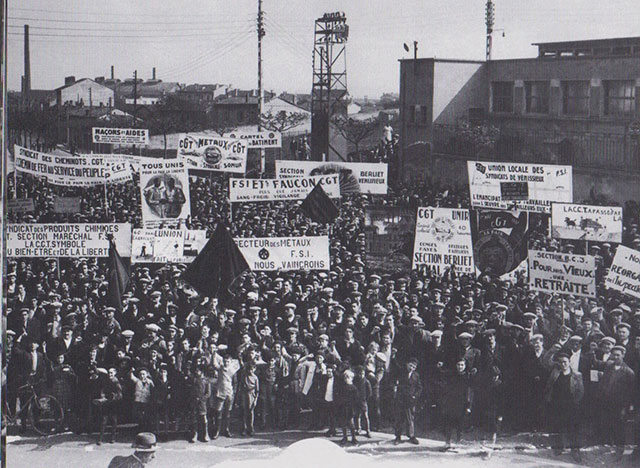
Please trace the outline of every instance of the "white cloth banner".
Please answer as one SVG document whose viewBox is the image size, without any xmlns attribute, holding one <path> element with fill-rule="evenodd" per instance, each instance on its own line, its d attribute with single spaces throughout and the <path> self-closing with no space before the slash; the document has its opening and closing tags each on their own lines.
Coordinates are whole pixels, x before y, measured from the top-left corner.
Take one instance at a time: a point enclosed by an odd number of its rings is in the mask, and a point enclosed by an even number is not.
<svg viewBox="0 0 640 468">
<path fill-rule="evenodd" d="M 131 169 L 117 161 L 111 161 L 100 155 L 89 154 L 67 155 L 58 155 L 43 153 L 15 145 L 15 167 L 19 171 L 40 177 L 46 177 L 48 182 L 55 185 L 72 186 L 89 186 L 107 183 L 120 183 L 132 180 Z"/>
<path fill-rule="evenodd" d="M 109 249 L 108 234 L 113 235 L 116 247 L 121 257 L 129 257 L 131 253 L 131 225 L 127 223 L 98 223 L 94 224 L 8 224 L 6 228 L 8 257 L 107 257 Z"/>
<path fill-rule="evenodd" d="M 605 280 L 605 287 L 621 292 L 624 294 L 640 299 L 640 251 L 635 250 L 622 245 L 618 245 L 614 259 Z"/>
<path fill-rule="evenodd" d="M 290 200 L 303 200 L 313 189 L 319 183 L 330 198 L 340 198 L 339 174 L 328 174 L 330 175 L 281 179 L 249 179 L 231 178 L 229 181 L 229 198 L 231 202 L 250 202 Z"/>
<path fill-rule="evenodd" d="M 149 129 L 117 128 L 110 128 L 92 127 L 92 139 L 93 143 L 124 144 L 149 145 Z"/>
<path fill-rule="evenodd" d="M 143 222 L 146 228 L 159 226 L 161 224 L 178 224 L 190 216 L 189 178 L 186 163 L 182 160 L 158 160 L 154 162 L 140 162 L 140 185 Z"/>
<path fill-rule="evenodd" d="M 131 263 L 188 263 L 192 262 L 207 242 L 206 234 L 206 230 L 147 229 L 133 229 Z"/>
<path fill-rule="evenodd" d="M 429 269 L 439 275 L 443 273 L 447 267 L 455 266 L 455 271 L 462 274 L 475 274 L 473 251 L 473 244 L 471 235 L 469 210 L 463 209 L 420 207 L 417 211 L 415 238 L 413 257 L 413 269 Z"/>
<path fill-rule="evenodd" d="M 562 294 L 596 298 L 595 257 L 591 256 L 564 253 L 533 250 L 528 250 L 529 286 L 531 290 L 552 294 Z"/>
<path fill-rule="evenodd" d="M 471 206 L 475 208 L 484 208 L 551 213 L 551 202 L 573 203 L 572 166 L 566 166 L 533 164 L 467 161 L 470 192 Z"/>
<path fill-rule="evenodd" d="M 211 136 L 212 135 L 185 134 L 181 134 L 178 143 L 178 156 L 186 159 L 189 168 L 195 169 L 239 173 L 244 174 L 246 170 L 247 154 L 248 145 L 244 140 Z"/>
<path fill-rule="evenodd" d="M 319 270 L 329 270 L 330 266 L 329 247 L 329 236 L 313 236 L 309 237 L 286 237 L 264 238 L 240 238 L 234 239 L 252 271 Z"/>
<path fill-rule="evenodd" d="M 269 131 L 253 132 L 235 131 L 224 135 L 229 138 L 236 138 L 244 140 L 247 142 L 248 148 L 281 148 L 282 144 L 282 137 L 280 132 Z"/>
<path fill-rule="evenodd" d="M 337 162 L 307 161 L 275 160 L 276 178 L 304 177 L 335 173 L 340 174 L 341 193 L 355 193 L 386 194 L 388 186 L 388 166 L 384 163 L 359 163 Z"/>
<path fill-rule="evenodd" d="M 552 238 L 592 241 L 615 243 L 622 243 L 622 231 L 623 211 L 622 207 L 598 206 L 558 203 L 552 203 Z"/>
</svg>

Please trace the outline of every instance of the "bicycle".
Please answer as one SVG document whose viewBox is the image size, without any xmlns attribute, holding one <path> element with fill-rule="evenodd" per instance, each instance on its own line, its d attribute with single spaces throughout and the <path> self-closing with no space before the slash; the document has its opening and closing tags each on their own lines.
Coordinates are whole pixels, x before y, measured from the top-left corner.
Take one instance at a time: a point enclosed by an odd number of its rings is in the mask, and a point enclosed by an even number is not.
<svg viewBox="0 0 640 468">
<path fill-rule="evenodd" d="M 45 393 L 38 395 L 34 383 L 29 382 L 23 385 L 18 388 L 18 394 L 23 396 L 20 398 L 21 407 L 17 414 L 12 414 L 6 401 L 2 412 L 3 420 L 3 426 L 15 425 L 19 417 L 24 428 L 26 425 L 23 418 L 30 418 L 33 429 L 40 435 L 45 436 L 56 432 L 64 422 L 64 412 L 60 404 L 54 396 Z M 24 394 L 29 395 L 23 406 Z"/>
</svg>

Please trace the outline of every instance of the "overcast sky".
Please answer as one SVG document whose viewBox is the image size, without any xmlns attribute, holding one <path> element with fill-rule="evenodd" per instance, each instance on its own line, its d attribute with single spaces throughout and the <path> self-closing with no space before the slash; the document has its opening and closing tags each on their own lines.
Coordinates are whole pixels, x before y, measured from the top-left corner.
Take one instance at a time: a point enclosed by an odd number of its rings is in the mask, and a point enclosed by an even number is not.
<svg viewBox="0 0 640 468">
<path fill-rule="evenodd" d="M 137 68 L 139 77 L 150 78 L 152 67 L 156 66 L 158 78 L 183 83 L 224 83 L 243 88 L 257 87 L 257 42 L 255 30 L 256 0 L 9 0 L 8 89 L 19 89 L 23 66 L 23 24 L 30 24 L 32 85 L 33 89 L 52 89 L 61 85 L 68 74 L 83 77 L 109 76 L 110 64 L 115 66 L 116 78 L 130 78 Z M 398 59 L 412 55 L 403 51 L 403 42 L 410 44 L 417 39 L 420 57 L 484 59 L 485 39 L 485 0 L 263 0 L 266 17 L 266 36 L 263 41 L 264 81 L 266 90 L 301 92 L 310 92 L 314 20 L 326 12 L 345 11 L 350 30 L 347 46 L 348 85 L 351 95 L 378 97 L 384 92 L 399 92 Z M 496 0 L 496 29 L 505 29 L 505 38 L 500 31 L 494 35 L 494 59 L 536 56 L 536 49 L 530 44 L 536 42 L 631 36 L 640 36 L 640 9 L 638 0 Z"/>
</svg>

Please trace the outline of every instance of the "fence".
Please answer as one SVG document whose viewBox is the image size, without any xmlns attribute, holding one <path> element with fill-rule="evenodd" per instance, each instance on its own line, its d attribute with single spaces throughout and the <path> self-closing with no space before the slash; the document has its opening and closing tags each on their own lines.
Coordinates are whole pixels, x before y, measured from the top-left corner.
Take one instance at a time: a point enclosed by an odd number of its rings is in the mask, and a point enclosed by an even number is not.
<svg viewBox="0 0 640 468">
<path fill-rule="evenodd" d="M 461 127 L 453 125 L 433 125 L 433 151 L 437 153 L 464 156 L 476 159 L 533 163 L 567 164 L 574 166 L 640 172 L 640 139 L 639 135 L 534 130 Z"/>
</svg>

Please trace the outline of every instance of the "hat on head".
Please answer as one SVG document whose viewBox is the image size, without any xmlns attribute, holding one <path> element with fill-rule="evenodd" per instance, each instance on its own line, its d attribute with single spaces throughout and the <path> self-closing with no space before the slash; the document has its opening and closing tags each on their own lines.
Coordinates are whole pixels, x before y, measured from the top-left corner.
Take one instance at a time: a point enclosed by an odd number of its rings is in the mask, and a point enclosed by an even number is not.
<svg viewBox="0 0 640 468">
<path fill-rule="evenodd" d="M 613 338 L 609 336 L 604 336 L 600 341 L 600 343 L 606 342 L 612 344 L 610 345 L 614 345 L 616 344 L 616 340 Z"/>
<path fill-rule="evenodd" d="M 458 339 L 463 339 L 467 338 L 468 339 L 472 339 L 473 337 L 474 336 L 467 332 L 463 332 L 458 335 Z"/>
<path fill-rule="evenodd" d="M 441 337 L 443 334 L 442 330 L 441 330 L 438 329 L 431 332 L 431 336 Z"/>
<path fill-rule="evenodd" d="M 149 331 L 153 331 L 153 332 L 157 333 L 161 331 L 161 328 L 156 324 L 152 324 L 154 323 L 145 325 L 145 329 Z"/>
<path fill-rule="evenodd" d="M 538 333 L 532 336 L 530 341 L 544 341 L 544 337 L 542 334 Z"/>
<path fill-rule="evenodd" d="M 616 331 L 620 328 L 625 328 L 629 330 L 631 330 L 631 326 L 628 323 L 622 322 L 616 326 Z"/>
<path fill-rule="evenodd" d="M 130 330 L 125 330 L 121 332 L 121 333 L 123 337 L 127 337 L 127 338 L 135 336 L 134 335 L 134 331 Z"/>
<path fill-rule="evenodd" d="M 156 441 L 156 437 L 153 433 L 147 432 L 142 433 L 138 433 L 132 446 L 136 451 L 143 452 L 155 452 L 159 448 Z"/>
<path fill-rule="evenodd" d="M 574 335 L 570 337 L 569 341 L 575 341 L 579 342 L 583 341 L 583 338 L 581 336 L 577 335 Z"/>
<path fill-rule="evenodd" d="M 294 303 L 288 303 L 284 305 L 285 309 L 294 309 L 294 311 L 297 307 L 298 306 Z"/>
<path fill-rule="evenodd" d="M 411 357 L 408 362 L 409 363 L 417 365 L 418 363 L 418 359 L 415 357 Z"/>
<path fill-rule="evenodd" d="M 617 345 L 612 348 L 612 351 L 616 350 L 620 351 L 624 354 L 626 354 L 626 349 L 625 347 L 620 345 Z"/>
</svg>

